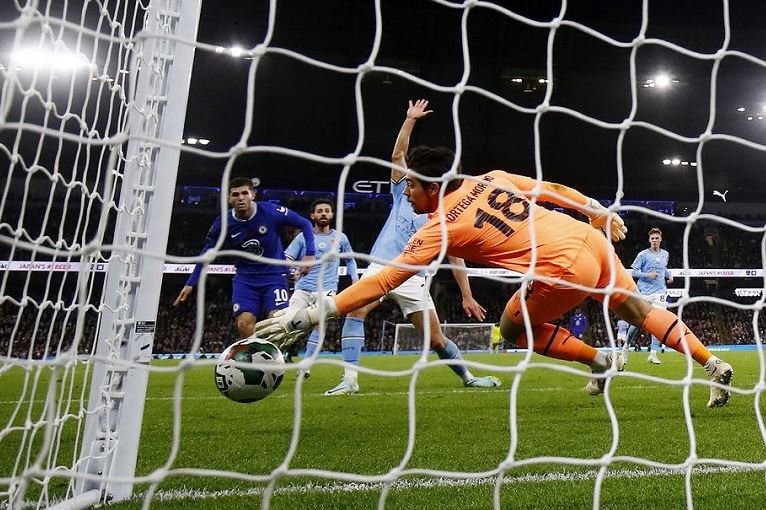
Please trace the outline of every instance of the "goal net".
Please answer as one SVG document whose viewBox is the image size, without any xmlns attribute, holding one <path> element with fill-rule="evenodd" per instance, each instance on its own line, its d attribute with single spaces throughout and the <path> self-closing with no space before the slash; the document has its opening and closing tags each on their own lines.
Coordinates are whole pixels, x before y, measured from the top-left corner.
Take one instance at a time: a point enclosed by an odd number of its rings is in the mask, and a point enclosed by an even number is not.
<svg viewBox="0 0 766 510">
<path fill-rule="evenodd" d="M 744 86 L 764 76 L 759 16 L 723 0 L 685 9 L 647 0 L 618 8 L 585 1 L 544 2 L 356 0 L 219 2 L 196 0 L 13 0 L 0 7 L 0 162 L 5 168 L 0 190 L 0 508 L 78 508 L 110 503 L 149 506 L 320 508 L 698 507 L 763 504 L 766 433 L 762 418 L 766 229 L 762 201 L 764 139 L 748 129 L 764 122 L 763 97 Z M 214 357 L 237 338 L 229 286 L 233 268 L 217 258 L 238 255 L 217 245 L 203 256 L 198 252 L 211 221 L 227 211 L 225 190 L 230 177 L 259 177 L 258 198 L 306 214 L 312 199 L 330 195 L 335 203 L 335 230 L 347 234 L 361 264 L 389 262 L 368 255 L 389 211 L 390 156 L 408 99 L 431 99 L 434 112 L 412 136 L 415 143 L 453 147 L 470 174 L 501 168 L 579 188 L 625 218 L 631 237 L 616 249 L 626 267 L 644 247 L 649 227 L 662 227 L 677 288 L 668 306 L 713 349 L 721 348 L 737 370 L 732 406 L 714 411 L 704 407 L 711 384 L 689 358 L 669 355 L 655 368 L 632 353 L 627 372 L 610 372 L 604 395 L 591 399 L 581 391 L 592 375 L 587 367 L 526 353 L 480 354 L 490 347 L 490 324 L 464 324 L 460 300 L 436 274 L 445 272 L 446 258 L 424 269 L 447 337 L 457 342 L 472 373 L 502 378 L 502 388 L 469 389 L 425 349 L 428 336 L 405 323 L 395 327 L 393 355 L 380 326 L 405 317 L 369 315 L 357 395 L 347 399 L 323 397 L 349 365 L 327 351 L 340 350 L 338 321 L 320 325 L 318 354 L 288 366 L 279 391 L 257 403 L 243 406 L 224 399 L 213 384 Z M 470 268 L 475 297 L 487 310 L 487 322 L 498 321 L 512 292 L 536 278 L 487 268 Z M 588 336 L 609 351 L 615 347 L 615 317 L 601 304 L 583 303 Z M 203 267 L 196 295 L 182 306 L 171 305 L 196 263 Z M 316 265 L 340 256 L 335 246 Z M 250 260 L 281 265 L 248 252 Z"/>
<path fill-rule="evenodd" d="M 480 351 L 485 352 L 489 350 L 491 343 L 491 334 L 492 324 L 469 323 L 465 324 L 442 324 L 441 328 L 444 335 L 455 343 L 463 352 Z M 423 334 L 411 324 L 400 323 L 395 325 L 393 354 L 421 352 L 425 347 Z"/>
</svg>

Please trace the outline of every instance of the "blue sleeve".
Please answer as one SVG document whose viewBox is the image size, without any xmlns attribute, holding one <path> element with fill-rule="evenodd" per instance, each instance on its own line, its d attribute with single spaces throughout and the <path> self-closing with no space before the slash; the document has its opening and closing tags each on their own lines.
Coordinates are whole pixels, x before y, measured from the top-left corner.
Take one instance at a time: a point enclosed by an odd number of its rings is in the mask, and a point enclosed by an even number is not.
<svg viewBox="0 0 766 510">
<path fill-rule="evenodd" d="M 205 244 L 201 250 L 200 255 L 204 254 L 213 247 L 216 243 L 220 234 L 221 229 L 220 218 L 217 218 L 209 230 L 206 237 Z M 202 264 L 196 264 L 194 269 L 187 280 L 186 285 L 194 287 L 198 282 L 202 268 Z"/>
<path fill-rule="evenodd" d="M 298 260 L 302 259 L 305 253 L 305 245 L 303 233 L 299 233 L 293 240 L 285 251 L 285 256 L 289 259 L 294 260 Z"/>
<path fill-rule="evenodd" d="M 305 247 L 305 252 L 304 256 L 313 256 L 315 253 L 315 242 L 312 223 L 308 220 L 289 209 L 285 208 L 286 211 L 285 216 L 285 223 L 296 227 L 300 228 L 303 234 Z"/>
<path fill-rule="evenodd" d="M 406 178 L 407 177 L 403 177 L 400 181 L 397 182 L 392 180 L 391 183 L 391 193 L 395 199 L 396 198 L 402 196 L 407 183 Z"/>
<path fill-rule="evenodd" d="M 647 274 L 641 270 L 643 265 L 643 252 L 640 252 L 636 257 L 632 265 L 631 264 L 632 272 L 632 278 L 638 278 L 645 277 Z"/>
<path fill-rule="evenodd" d="M 344 258 L 346 269 L 347 267 L 347 273 L 353 280 L 357 280 L 359 277 L 358 270 L 356 262 L 354 258 Z M 340 253 L 349 253 L 353 252 L 353 250 L 348 239 L 345 234 L 343 234 L 340 246 Z"/>
</svg>

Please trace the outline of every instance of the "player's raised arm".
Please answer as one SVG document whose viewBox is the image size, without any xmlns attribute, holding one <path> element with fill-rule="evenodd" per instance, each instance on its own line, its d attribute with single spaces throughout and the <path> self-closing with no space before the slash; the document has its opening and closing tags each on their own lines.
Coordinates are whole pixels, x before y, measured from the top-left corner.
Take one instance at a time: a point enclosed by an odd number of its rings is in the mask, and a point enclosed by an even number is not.
<svg viewBox="0 0 766 510">
<path fill-rule="evenodd" d="M 621 217 L 602 206 L 598 201 L 583 194 L 575 189 L 562 184 L 546 181 L 541 182 L 539 199 L 567 208 L 578 210 L 588 217 L 592 226 L 602 231 L 606 236 L 608 224 L 610 236 L 613 241 L 625 240 L 627 229 Z M 531 191 L 538 181 L 524 176 L 509 173 L 513 182 L 523 192 Z"/>
<path fill-rule="evenodd" d="M 409 101 L 409 106 L 406 113 L 406 117 L 399 131 L 392 154 L 392 163 L 396 166 L 392 167 L 391 178 L 392 182 L 398 182 L 405 177 L 405 173 L 395 167 L 406 168 L 406 157 L 409 149 L 409 145 L 411 134 L 418 119 L 425 117 L 433 111 L 427 109 L 429 102 L 424 99 L 420 99 L 414 102 Z"/>
<path fill-rule="evenodd" d="M 486 309 L 476 301 L 473 297 L 469 279 L 465 267 L 465 263 L 463 259 L 458 257 L 448 256 L 448 261 L 453 265 L 463 269 L 452 268 L 453 275 L 460 289 L 462 298 L 462 306 L 465 313 L 469 318 L 474 318 L 479 321 L 485 320 Z"/>
</svg>

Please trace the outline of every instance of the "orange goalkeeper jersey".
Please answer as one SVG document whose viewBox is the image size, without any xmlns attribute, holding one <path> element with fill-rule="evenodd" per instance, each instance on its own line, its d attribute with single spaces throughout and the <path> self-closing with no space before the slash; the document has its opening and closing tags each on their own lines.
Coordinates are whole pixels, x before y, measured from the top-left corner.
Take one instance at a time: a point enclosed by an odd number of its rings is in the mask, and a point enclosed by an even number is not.
<svg viewBox="0 0 766 510">
<path fill-rule="evenodd" d="M 585 236 L 592 229 L 589 225 L 564 214 L 546 209 L 530 202 L 522 191 L 530 191 L 535 186 L 536 180 L 502 171 L 493 171 L 478 177 L 481 181 L 465 180 L 459 188 L 445 196 L 442 207 L 411 238 L 401 255 L 394 259 L 394 263 L 425 266 L 438 257 L 443 243 L 447 242 L 447 254 L 489 266 L 494 266 L 525 273 L 533 262 L 533 253 L 536 258 L 534 269 L 536 274 L 555 278 L 561 276 L 581 250 Z M 382 296 L 405 281 L 414 271 L 390 266 L 372 277 L 364 278 L 336 297 L 337 312 L 342 315 Z M 445 216 L 446 240 L 442 235 L 440 215 Z"/>
</svg>

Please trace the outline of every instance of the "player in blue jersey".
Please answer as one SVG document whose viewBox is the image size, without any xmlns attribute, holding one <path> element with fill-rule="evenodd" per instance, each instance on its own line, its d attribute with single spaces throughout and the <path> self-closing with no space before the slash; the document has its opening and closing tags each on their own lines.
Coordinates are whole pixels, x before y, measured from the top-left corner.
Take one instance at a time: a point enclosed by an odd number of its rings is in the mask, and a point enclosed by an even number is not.
<svg viewBox="0 0 766 510">
<path fill-rule="evenodd" d="M 584 313 L 578 307 L 574 312 L 570 319 L 569 329 L 572 335 L 581 340 L 588 326 L 588 321 Z"/>
<path fill-rule="evenodd" d="M 222 217 L 217 217 L 209 230 L 202 250 L 203 254 L 215 246 L 221 236 L 225 234 L 220 250 L 238 251 L 271 259 L 284 260 L 284 251 L 280 237 L 280 230 L 286 226 L 293 226 L 301 229 L 309 247 L 303 260 L 314 260 L 314 238 L 311 222 L 285 207 L 266 202 L 256 202 L 251 178 L 233 178 L 229 184 L 228 201 L 232 208 Z M 245 257 L 237 257 L 234 261 L 236 271 L 232 284 L 232 308 L 240 338 L 252 336 L 256 321 L 272 316 L 274 312 L 288 306 L 287 269 L 285 265 L 268 264 Z M 188 299 L 199 279 L 202 265 L 198 263 L 173 304 L 177 306 Z"/>
<path fill-rule="evenodd" d="M 622 349 L 624 362 L 627 363 L 628 352 L 629 348 L 629 344 L 627 340 L 627 336 L 630 325 L 626 320 L 620 319 L 617 323 L 616 346 Z"/>
<path fill-rule="evenodd" d="M 332 258 L 314 266 L 304 275 L 296 274 L 299 278 L 296 283 L 294 292 L 290 299 L 289 305 L 305 308 L 316 303 L 321 296 L 334 296 L 337 292 L 339 277 L 340 258 Z M 344 233 L 336 231 L 330 227 L 334 216 L 332 200 L 326 199 L 317 199 L 311 204 L 310 217 L 314 225 L 315 251 L 315 259 L 320 259 L 336 245 L 338 253 L 352 253 L 353 250 L 347 237 Z M 299 233 L 284 252 L 288 260 L 298 260 L 305 256 L 308 248 L 304 234 Z M 306 354 L 307 359 L 313 355 L 317 347 L 320 336 L 319 327 L 315 327 L 307 339 Z M 344 259 L 348 274 L 354 283 L 358 279 L 358 272 L 355 258 L 350 257 Z M 304 377 L 309 377 L 311 373 L 307 370 L 303 372 Z"/>
<path fill-rule="evenodd" d="M 391 188 L 393 203 L 390 213 L 369 255 L 382 260 L 392 260 L 402 252 L 412 234 L 418 230 L 428 219 L 426 214 L 415 214 L 404 193 L 407 175 L 396 167 L 405 168 L 410 136 L 417 120 L 429 115 L 428 101 L 421 99 L 414 103 L 410 100 L 405 119 L 398 135 L 392 155 Z M 399 306 L 403 315 L 424 335 L 426 320 L 430 328 L 430 346 L 440 359 L 462 361 L 462 355 L 455 343 L 443 335 L 433 300 L 425 288 L 426 282 L 423 271 L 412 276 L 402 285 L 388 293 L 383 299 L 393 299 Z M 350 394 L 359 392 L 357 371 L 353 366 L 358 365 L 361 350 L 365 340 L 364 319 L 381 301 L 377 301 L 346 315 L 342 331 L 342 344 L 343 360 L 347 363 L 341 383 L 324 393 L 328 396 Z M 464 310 L 468 317 L 473 317 L 480 321 L 485 318 L 485 309 L 473 298 L 466 272 L 455 269 L 453 273 L 461 291 Z M 467 387 L 495 387 L 500 385 L 500 380 L 492 376 L 474 377 L 464 364 L 450 364 L 451 368 Z M 384 268 L 383 264 L 373 262 L 366 268 L 363 278 L 376 274 Z M 456 257 L 448 257 L 452 265 L 465 268 L 464 260 Z"/>
<path fill-rule="evenodd" d="M 673 277 L 668 269 L 669 253 L 660 247 L 662 240 L 662 231 L 655 227 L 649 230 L 649 248 L 642 251 L 637 255 L 632 265 L 632 276 L 637 279 L 638 291 L 648 299 L 654 307 L 667 308 L 667 284 L 673 283 Z M 648 362 L 655 364 L 661 363 L 657 355 L 663 347 L 658 337 L 652 336 L 649 352 Z M 632 341 L 638 330 L 634 326 L 630 326 L 627 335 L 628 344 Z"/>
</svg>

